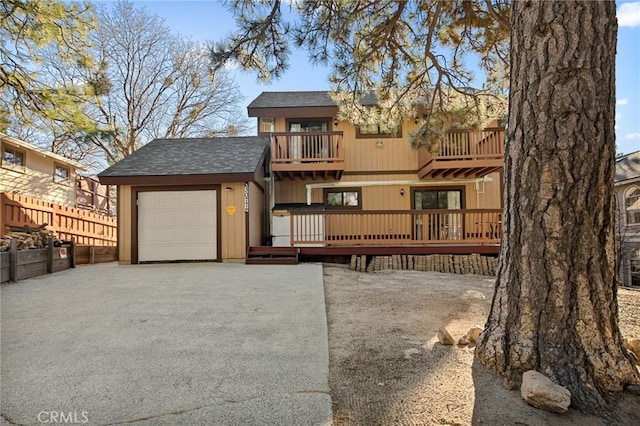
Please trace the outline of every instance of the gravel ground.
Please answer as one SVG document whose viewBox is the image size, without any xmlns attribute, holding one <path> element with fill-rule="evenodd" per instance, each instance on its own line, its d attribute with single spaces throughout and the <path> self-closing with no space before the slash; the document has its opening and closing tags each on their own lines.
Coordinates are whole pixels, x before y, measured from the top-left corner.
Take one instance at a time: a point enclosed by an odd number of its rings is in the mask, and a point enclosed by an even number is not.
<svg viewBox="0 0 640 426">
<path fill-rule="evenodd" d="M 341 266 L 325 265 L 324 270 L 325 294 L 329 329 L 330 379 L 335 425 L 441 425 L 498 424 L 537 425 L 559 424 L 576 425 L 607 424 L 603 419 L 583 415 L 573 410 L 563 415 L 553 414 L 532 408 L 521 399 L 518 391 L 508 391 L 479 365 L 474 363 L 473 348 L 456 346 L 448 347 L 438 344 L 436 336 L 439 327 L 445 325 L 456 339 L 474 325 L 483 325 L 488 314 L 493 288 L 493 279 L 488 277 L 407 271 L 386 271 L 374 273 L 358 273 Z M 625 336 L 640 337 L 640 291 L 621 289 L 619 293 L 621 328 Z M 640 397 L 626 396 L 619 403 L 617 424 L 640 424 Z"/>
</svg>

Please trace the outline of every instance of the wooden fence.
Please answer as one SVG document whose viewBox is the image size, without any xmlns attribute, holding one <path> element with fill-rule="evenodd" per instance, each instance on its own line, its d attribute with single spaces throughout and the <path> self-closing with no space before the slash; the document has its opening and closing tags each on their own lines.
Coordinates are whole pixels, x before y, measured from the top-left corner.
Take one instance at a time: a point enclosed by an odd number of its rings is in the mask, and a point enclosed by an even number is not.
<svg viewBox="0 0 640 426">
<path fill-rule="evenodd" d="M 103 215 L 86 210 L 64 206 L 39 200 L 29 197 L 14 194 L 0 193 L 0 233 L 5 234 L 7 226 L 23 226 L 36 227 L 46 223 L 48 229 L 54 232 L 57 238 L 63 240 L 70 240 L 74 237 L 77 245 L 100 246 L 117 246 L 117 222 L 115 218 Z"/>
</svg>

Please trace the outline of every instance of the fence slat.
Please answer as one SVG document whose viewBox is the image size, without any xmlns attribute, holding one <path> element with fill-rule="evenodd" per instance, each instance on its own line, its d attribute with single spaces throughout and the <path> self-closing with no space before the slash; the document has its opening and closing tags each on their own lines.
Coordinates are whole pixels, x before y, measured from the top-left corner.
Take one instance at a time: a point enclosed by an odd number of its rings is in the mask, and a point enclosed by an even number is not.
<svg viewBox="0 0 640 426">
<path fill-rule="evenodd" d="M 2 200 L 1 223 L 5 226 L 14 226 L 21 227 L 25 226 L 34 227 L 47 223 L 47 228 L 54 232 L 58 238 L 67 240 L 75 237 L 78 242 L 92 245 L 109 246 L 115 246 L 117 242 L 117 220 L 111 217 L 97 214 L 97 213 L 81 209 L 63 206 L 15 194 L 1 193 Z M 0 229 L 0 233 L 4 234 L 7 229 Z"/>
</svg>

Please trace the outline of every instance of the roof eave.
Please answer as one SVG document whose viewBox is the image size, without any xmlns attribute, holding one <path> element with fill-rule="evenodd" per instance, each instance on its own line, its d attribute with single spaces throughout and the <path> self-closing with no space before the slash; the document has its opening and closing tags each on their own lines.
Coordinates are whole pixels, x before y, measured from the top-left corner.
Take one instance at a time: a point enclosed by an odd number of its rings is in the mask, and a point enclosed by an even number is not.
<svg viewBox="0 0 640 426">
<path fill-rule="evenodd" d="M 8 142 L 8 144 L 13 145 L 26 150 L 29 150 L 45 157 L 50 158 L 59 163 L 72 166 L 76 169 L 84 171 L 88 171 L 88 168 L 80 163 L 62 156 L 49 151 L 47 151 L 34 145 L 16 138 L 14 138 L 3 133 L 0 133 L 0 137 Z"/>
</svg>

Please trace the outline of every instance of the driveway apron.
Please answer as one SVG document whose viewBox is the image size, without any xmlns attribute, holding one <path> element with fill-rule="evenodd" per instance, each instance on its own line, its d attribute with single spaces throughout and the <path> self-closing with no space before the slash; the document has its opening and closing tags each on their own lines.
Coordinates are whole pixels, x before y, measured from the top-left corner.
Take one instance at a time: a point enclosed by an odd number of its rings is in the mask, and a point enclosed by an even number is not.
<svg viewBox="0 0 640 426">
<path fill-rule="evenodd" d="M 328 342 L 321 265 L 311 264 L 284 266 L 205 263 L 118 266 L 114 264 L 88 266 L 1 286 L 1 424 L 69 423 L 105 425 L 119 424 L 214 425 L 323 425 L 331 423 L 331 401 L 328 385 Z"/>
</svg>

